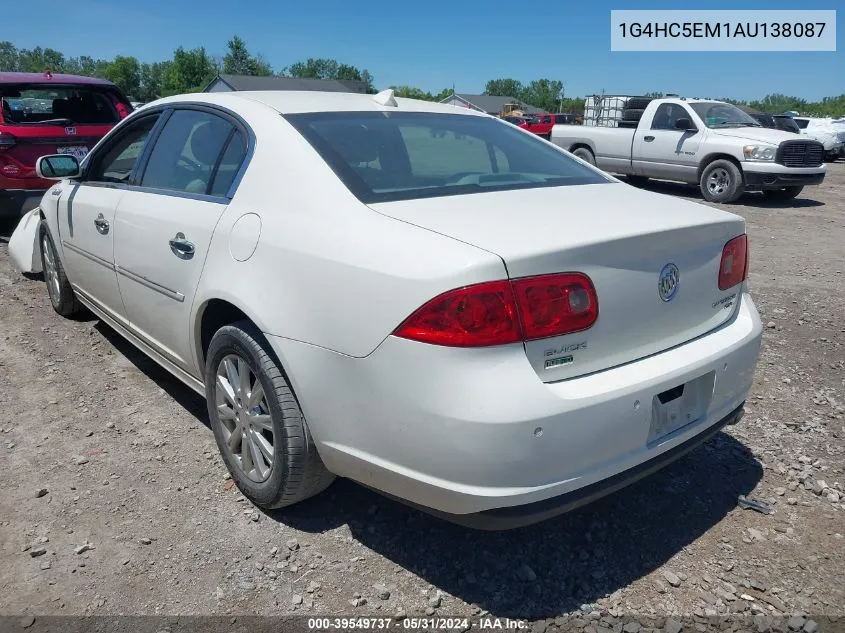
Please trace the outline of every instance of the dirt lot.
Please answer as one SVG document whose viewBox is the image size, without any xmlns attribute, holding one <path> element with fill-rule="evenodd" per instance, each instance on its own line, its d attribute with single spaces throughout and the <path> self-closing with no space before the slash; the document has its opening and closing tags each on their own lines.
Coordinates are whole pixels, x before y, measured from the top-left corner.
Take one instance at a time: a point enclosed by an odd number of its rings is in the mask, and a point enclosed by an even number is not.
<svg viewBox="0 0 845 633">
<path fill-rule="evenodd" d="M 265 515 L 246 502 L 226 476 L 201 401 L 93 317 L 65 321 L 52 311 L 43 283 L 12 271 L 5 244 L 0 244 L 0 482 L 0 614 L 41 617 L 50 614 L 251 614 L 494 615 L 529 619 L 537 632 L 583 626 L 637 633 L 639 626 L 674 628 L 667 616 L 759 615 L 840 616 L 838 626 L 845 624 L 845 215 L 845 162 L 829 166 L 827 181 L 786 206 L 767 205 L 760 196 L 747 196 L 728 209 L 747 218 L 752 254 L 750 284 L 765 326 L 762 356 L 744 421 L 657 475 L 579 511 L 533 527 L 505 533 L 478 533 L 447 524 L 388 500 L 349 481 L 337 481 L 326 493 L 298 507 Z M 736 507 L 740 493 L 774 503 L 774 514 L 766 515 Z M 660 193 L 701 200 L 696 188 L 660 183 L 649 186 Z M 791 629 L 814 633 L 813 621 L 790 620 Z M 769 621 L 758 618 L 755 630 L 765 631 Z"/>
</svg>

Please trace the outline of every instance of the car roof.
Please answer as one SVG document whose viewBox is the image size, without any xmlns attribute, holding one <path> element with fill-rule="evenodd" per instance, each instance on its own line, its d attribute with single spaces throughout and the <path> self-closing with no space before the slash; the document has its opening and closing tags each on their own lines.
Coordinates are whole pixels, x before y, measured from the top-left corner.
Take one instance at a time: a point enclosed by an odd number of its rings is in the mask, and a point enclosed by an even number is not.
<svg viewBox="0 0 845 633">
<path fill-rule="evenodd" d="M 419 100 L 395 97 L 396 106 L 388 106 L 378 103 L 371 94 L 310 91 L 280 91 L 239 91 L 220 93 L 199 93 L 179 95 L 164 98 L 146 105 L 186 102 L 202 102 L 237 109 L 237 102 L 243 100 L 260 103 L 282 114 L 329 112 L 360 112 L 364 111 L 381 112 L 389 111 L 404 112 L 424 112 L 458 114 L 474 116 L 490 116 L 469 108 Z"/>
<path fill-rule="evenodd" d="M 99 78 L 62 74 L 38 73 L 6 72 L 0 72 L 0 84 L 17 84 L 34 83 L 43 84 L 54 83 L 58 85 L 76 84 L 89 85 L 101 85 L 114 86 L 112 82 Z"/>
</svg>

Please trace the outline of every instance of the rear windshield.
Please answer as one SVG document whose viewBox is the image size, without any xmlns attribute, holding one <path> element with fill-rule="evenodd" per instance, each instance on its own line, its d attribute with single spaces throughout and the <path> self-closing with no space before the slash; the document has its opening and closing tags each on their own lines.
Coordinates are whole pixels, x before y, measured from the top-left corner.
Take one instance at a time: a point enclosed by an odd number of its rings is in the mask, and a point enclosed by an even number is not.
<svg viewBox="0 0 845 633">
<path fill-rule="evenodd" d="M 61 125 L 84 124 L 116 124 L 120 118 L 111 93 L 107 90 L 94 86 L 28 85 L 0 85 L 0 104 L 2 108 L 2 117 L 5 123 L 11 125 Z"/>
<path fill-rule="evenodd" d="M 495 118 L 455 114 L 384 112 L 330 112 L 286 115 L 286 119 L 307 139 L 354 195 L 366 203 L 466 194 L 492 190 L 551 187 L 610 182 L 606 178 L 543 141 Z"/>
</svg>

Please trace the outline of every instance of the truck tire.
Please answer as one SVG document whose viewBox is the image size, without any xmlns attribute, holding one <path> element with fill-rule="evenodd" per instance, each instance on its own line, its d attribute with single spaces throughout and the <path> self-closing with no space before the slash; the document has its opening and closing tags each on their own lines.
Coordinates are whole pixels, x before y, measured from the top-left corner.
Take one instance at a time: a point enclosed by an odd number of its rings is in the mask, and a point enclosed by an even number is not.
<svg viewBox="0 0 845 633">
<path fill-rule="evenodd" d="M 803 186 L 792 186 L 781 189 L 764 190 L 763 193 L 766 198 L 772 201 L 786 201 L 791 200 L 798 196 L 803 191 Z"/>
<path fill-rule="evenodd" d="M 575 156 L 595 166 L 596 165 L 595 158 L 592 152 L 589 148 L 585 147 L 578 147 L 571 153 Z"/>
<path fill-rule="evenodd" d="M 622 119 L 624 121 L 632 121 L 639 122 L 645 109 L 633 108 L 627 108 L 623 110 Z"/>
<path fill-rule="evenodd" d="M 707 165 L 701 174 L 700 183 L 700 189 L 705 200 L 718 203 L 731 203 L 737 200 L 744 191 L 744 180 L 739 167 L 728 159 L 718 159 Z"/>
<path fill-rule="evenodd" d="M 653 99 L 646 97 L 632 97 L 627 101 L 626 108 L 631 109 L 645 109 L 650 103 Z"/>
</svg>

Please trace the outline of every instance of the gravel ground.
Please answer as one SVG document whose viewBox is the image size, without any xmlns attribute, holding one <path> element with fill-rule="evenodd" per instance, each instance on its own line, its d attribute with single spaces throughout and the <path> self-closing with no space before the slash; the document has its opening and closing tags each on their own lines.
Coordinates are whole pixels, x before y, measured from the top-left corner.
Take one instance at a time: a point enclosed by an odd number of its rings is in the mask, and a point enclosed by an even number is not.
<svg viewBox="0 0 845 633">
<path fill-rule="evenodd" d="M 830 164 L 826 181 L 787 205 L 772 205 L 751 194 L 726 208 L 747 218 L 751 249 L 751 288 L 765 325 L 762 355 L 744 420 L 660 473 L 586 508 L 530 528 L 501 533 L 474 532 L 439 521 L 342 479 L 315 500 L 265 515 L 245 500 L 228 478 L 207 423 L 203 402 L 93 317 L 65 321 L 51 310 L 43 283 L 12 271 L 5 244 L 0 244 L 0 482 L 0 613 L 24 619 L 31 615 L 183 614 L 484 615 L 528 619 L 536 632 L 591 625 L 594 632 L 636 633 L 660 626 L 675 633 L 675 618 L 723 615 L 799 616 L 779 626 L 812 633 L 824 616 L 845 616 L 845 235 L 845 163 Z M 771 502 L 775 512 L 767 515 L 737 507 L 738 494 Z M 653 191 L 700 200 L 696 188 L 655 182 Z M 766 631 L 770 621 L 758 617 L 756 630 Z"/>
</svg>

